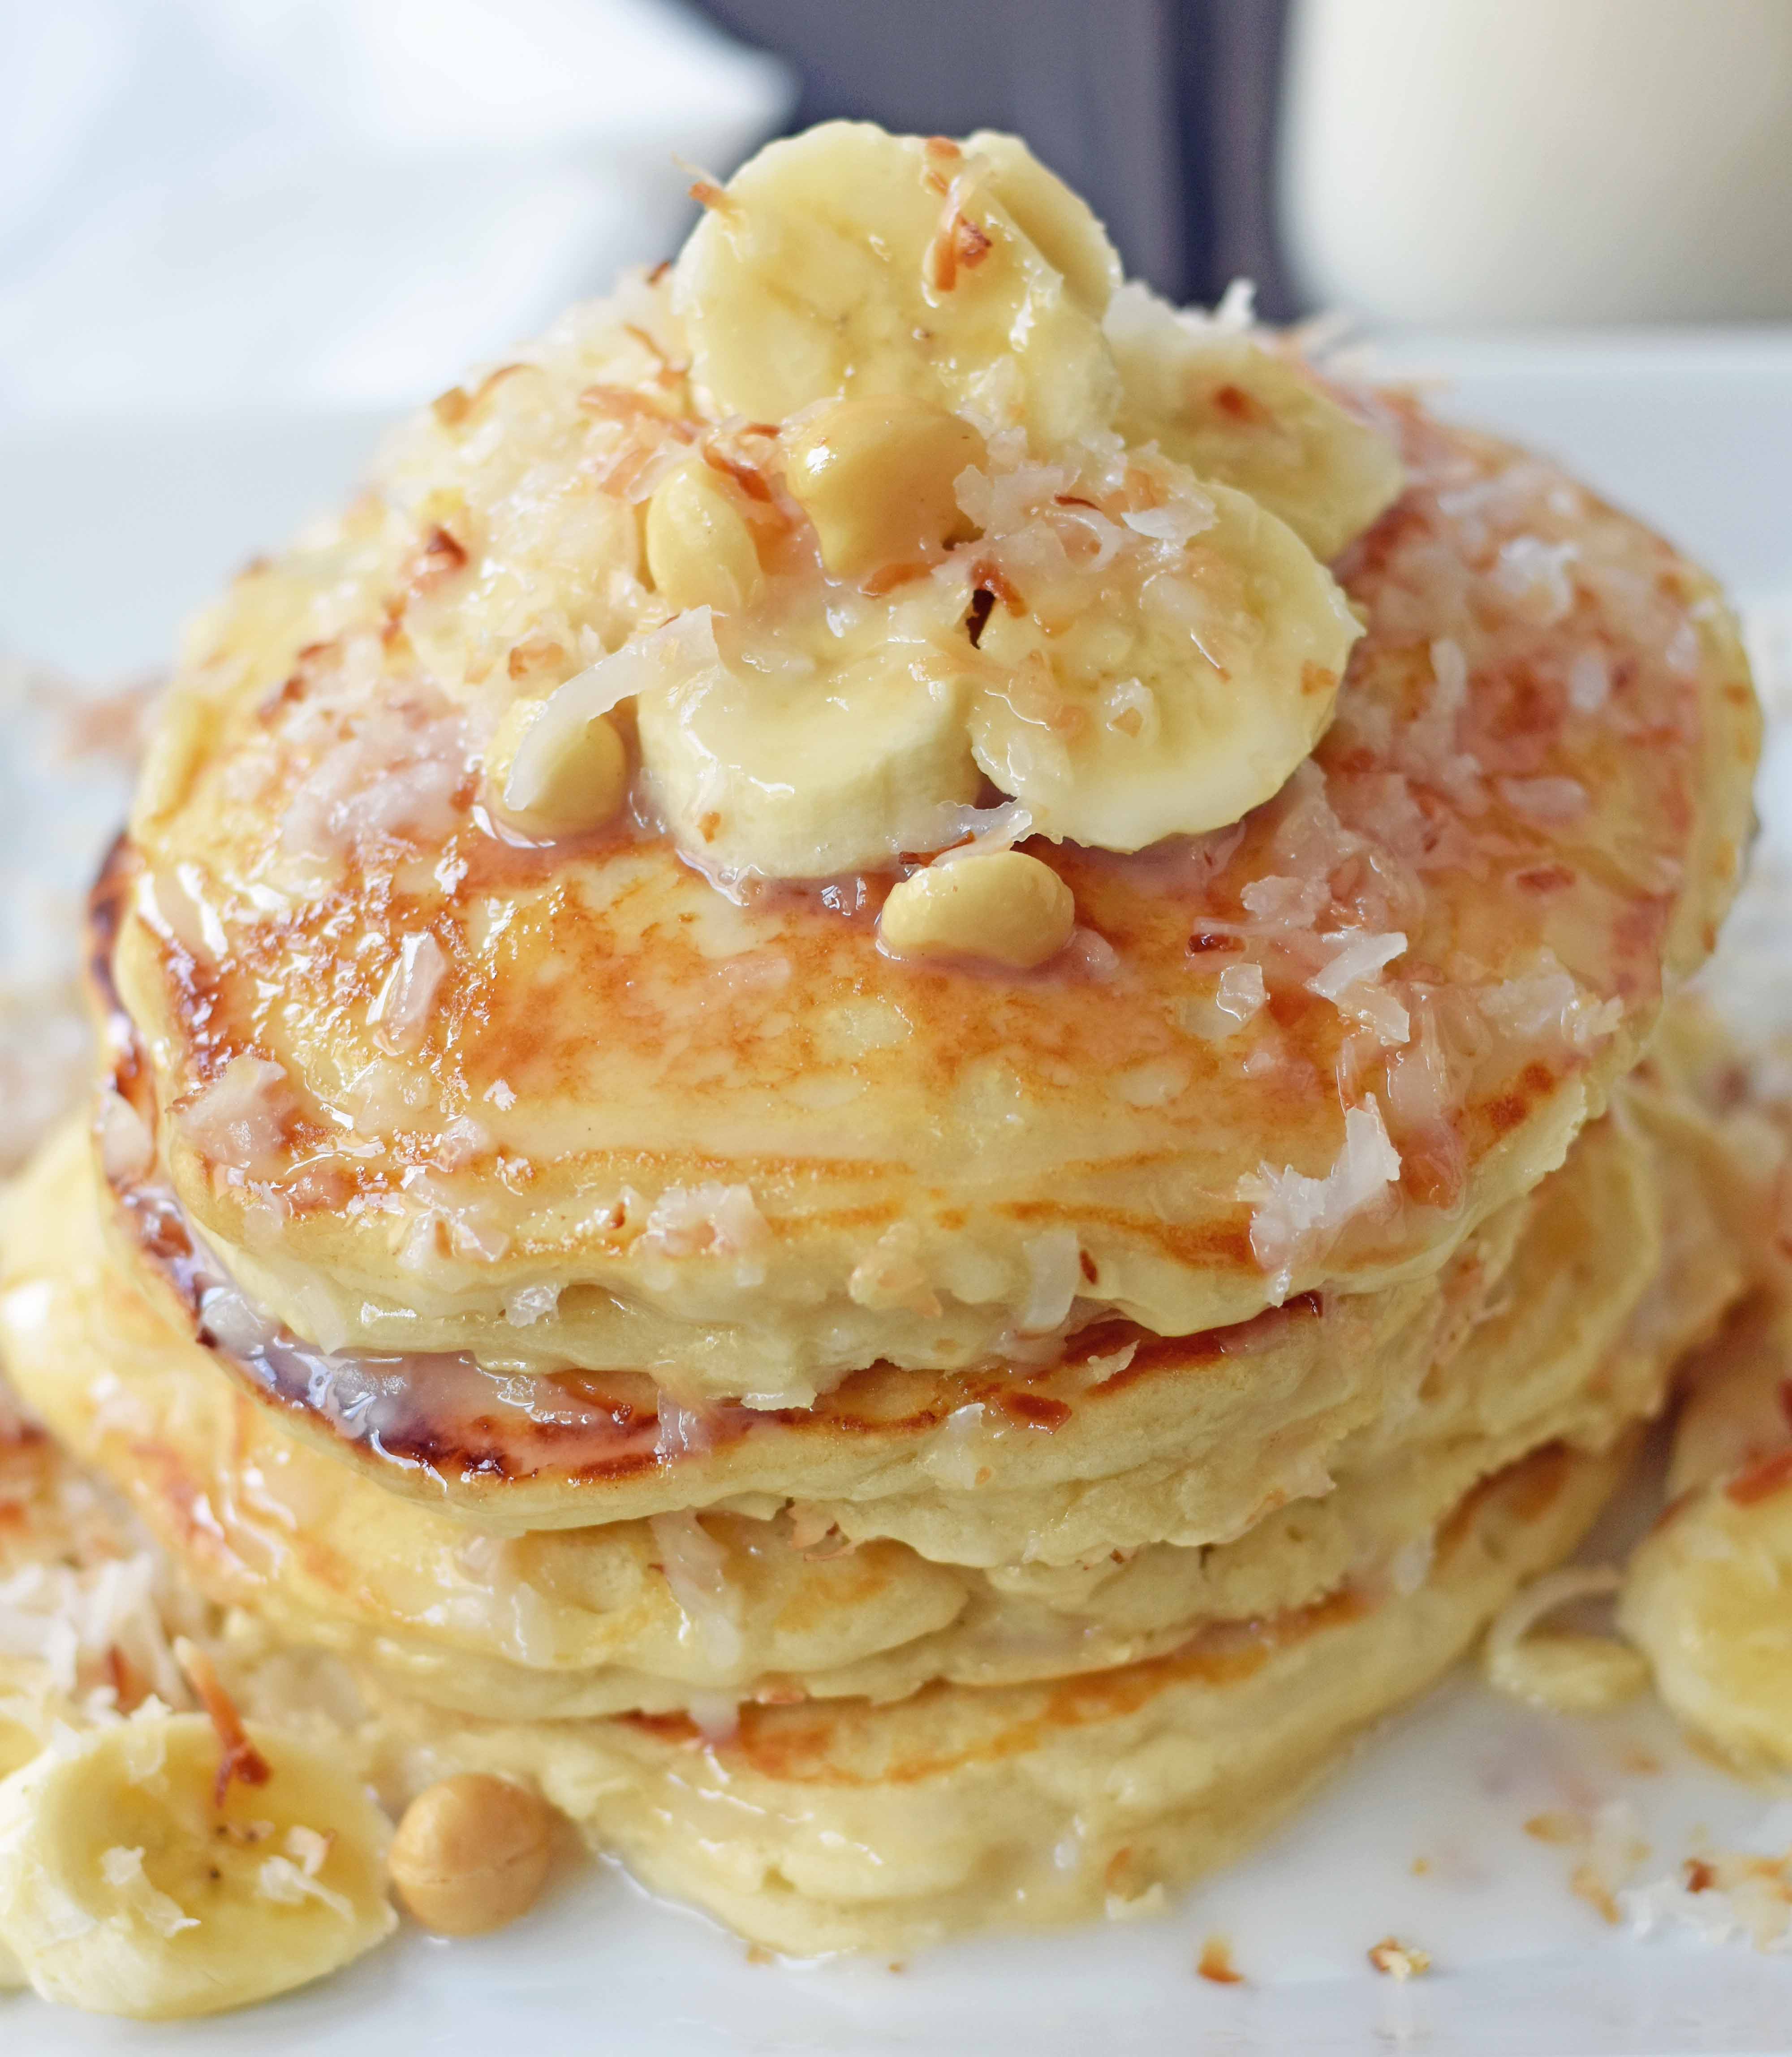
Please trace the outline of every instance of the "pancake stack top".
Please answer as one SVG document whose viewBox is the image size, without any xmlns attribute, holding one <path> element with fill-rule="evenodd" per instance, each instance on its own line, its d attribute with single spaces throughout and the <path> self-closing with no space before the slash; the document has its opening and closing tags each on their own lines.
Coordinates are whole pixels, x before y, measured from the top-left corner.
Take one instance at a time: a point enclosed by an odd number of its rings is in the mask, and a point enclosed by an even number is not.
<svg viewBox="0 0 1792 2057">
<path fill-rule="evenodd" d="M 911 1940 L 982 1920 L 1057 1917 L 1223 1855 L 1295 1793 L 1343 1734 L 1445 1665 L 1523 1577 L 1572 1547 L 1673 1364 L 1743 1286 L 1704 1186 L 1661 1204 L 1681 1130 L 1629 1084 L 1670 992 L 1707 953 L 1740 866 L 1758 715 L 1731 616 L 1708 579 L 1550 466 L 1324 377 L 1241 310 L 1178 315 L 1130 284 L 1090 212 L 1010 138 L 906 139 L 839 124 L 767 149 L 705 205 L 683 255 L 439 399 L 392 438 L 361 499 L 243 577 L 192 629 L 132 819 L 93 902 L 108 1066 L 94 1133 L 48 1155 L 8 1243 L 10 1357 L 33 1407 L 127 1487 L 203 1589 L 280 1644 L 339 1652 L 373 1710 L 364 1732 L 528 1778 L 646 1873 L 783 1948 Z M 1136 1750 L 1156 1765 L 1130 1817 L 1104 1770 Z"/>
</svg>

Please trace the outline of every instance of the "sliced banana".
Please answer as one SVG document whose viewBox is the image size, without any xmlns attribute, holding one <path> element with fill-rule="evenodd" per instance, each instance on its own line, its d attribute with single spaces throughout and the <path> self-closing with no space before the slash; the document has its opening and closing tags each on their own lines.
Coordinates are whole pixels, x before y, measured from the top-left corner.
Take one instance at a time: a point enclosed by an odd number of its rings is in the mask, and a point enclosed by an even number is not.
<svg viewBox="0 0 1792 2057">
<path fill-rule="evenodd" d="M 966 154 L 988 164 L 987 187 L 1023 233 L 1063 277 L 1070 293 L 1099 321 L 1123 277 L 1121 261 L 1098 217 L 1082 198 L 1041 164 L 1020 139 L 1001 132 L 977 131 L 963 145 Z"/>
<path fill-rule="evenodd" d="M 821 398 L 897 392 L 1025 426 L 1046 446 L 1107 426 L 1119 398 L 1119 382 L 1100 319 L 1119 264 L 1089 210 L 1011 137 L 982 137 L 982 151 L 889 134 L 874 125 L 835 121 L 765 147 L 717 196 L 676 261 L 672 295 L 692 352 L 694 376 L 721 410 L 779 422 Z"/>
<path fill-rule="evenodd" d="M 1211 486 L 1215 518 L 1137 589 L 1092 606 L 1051 635 L 1033 617 L 995 611 L 981 641 L 989 668 L 971 705 L 970 727 L 976 758 L 994 783 L 1029 808 L 1035 834 L 1128 852 L 1176 833 L 1196 834 L 1233 822 L 1276 792 L 1326 727 L 1351 645 L 1362 632 L 1335 581 L 1292 529 L 1243 493 Z"/>
<path fill-rule="evenodd" d="M 155 2019 L 198 2015 L 252 2003 L 303 1984 L 351 1960 L 388 1933 L 396 1921 L 383 1886 L 386 1820 L 346 1770 L 287 1734 L 252 1727 L 248 1738 L 269 1775 L 259 1783 L 233 1779 L 219 1798 L 220 1742 L 204 1716 L 146 1714 L 52 1747 L 0 1784 L 0 1937 L 40 1996 L 94 2011 Z"/>
<path fill-rule="evenodd" d="M 953 837 L 942 818 L 975 796 L 980 781 L 966 731 L 965 683 L 944 663 L 926 652 L 906 656 L 898 645 L 799 676 L 743 677 L 728 668 L 710 668 L 680 683 L 643 692 L 636 703 L 640 744 L 656 799 L 680 849 L 708 869 L 787 878 L 821 877 L 887 865 L 899 852 L 936 849 Z"/>
<path fill-rule="evenodd" d="M 1333 401 L 1298 364 L 1240 334 L 1191 327 L 1141 285 L 1128 284 L 1114 295 L 1106 313 L 1106 330 L 1124 380 L 1124 398 L 1116 425 L 1130 442 L 1156 440 L 1166 454 L 1200 475 L 1246 492 L 1292 528 L 1318 558 L 1328 562 L 1378 517 L 1404 489 L 1404 469 L 1391 442 Z"/>
</svg>

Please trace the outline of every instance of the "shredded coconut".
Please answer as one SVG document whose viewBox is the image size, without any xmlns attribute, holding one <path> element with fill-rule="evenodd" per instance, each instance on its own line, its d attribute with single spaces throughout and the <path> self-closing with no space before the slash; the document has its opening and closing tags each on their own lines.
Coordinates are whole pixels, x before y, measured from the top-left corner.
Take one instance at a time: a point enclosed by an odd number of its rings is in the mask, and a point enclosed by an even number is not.
<svg viewBox="0 0 1792 2057">
<path fill-rule="evenodd" d="M 1009 800 L 993 808 L 981 809 L 968 806 L 951 808 L 942 815 L 938 831 L 950 846 L 941 849 L 930 862 L 937 866 L 971 856 L 1009 849 L 1032 831 L 1032 812 L 1017 800 Z"/>
<path fill-rule="evenodd" d="M 0 1655 L 34 1659 L 44 1664 L 54 1690 L 69 1699 L 106 1676 L 110 1653 L 118 1651 L 151 1689 L 172 1704 L 185 1698 L 181 1678 L 164 1627 L 157 1595 L 161 1568 L 151 1552 L 141 1551 L 79 1566 L 61 1563 L 27 1562 L 0 1581 Z"/>
<path fill-rule="evenodd" d="M 904 1222 L 892 1224 L 854 1268 L 847 1280 L 848 1295 L 855 1303 L 876 1310 L 905 1307 L 930 1318 L 939 1315 L 942 1306 L 921 1261 L 921 1236 L 917 1224 Z"/>
<path fill-rule="evenodd" d="M 1381 1044 L 1393 1048 L 1406 1043 L 1411 1032 L 1409 1015 L 1402 1001 L 1380 983 L 1385 966 L 1405 952 L 1408 940 L 1403 933 L 1382 934 L 1345 932 L 1322 934 L 1317 941 L 1331 953 L 1322 967 L 1306 981 L 1308 989 L 1333 1004 L 1342 1013 L 1372 1031 Z"/>
<path fill-rule="evenodd" d="M 1513 537 L 1501 547 L 1493 573 L 1494 582 L 1517 604 L 1524 617 L 1539 627 L 1552 627 L 1572 612 L 1576 596 L 1568 570 L 1579 555 L 1578 545 L 1571 541 L 1552 544 L 1539 537 L 1526 534 Z"/>
<path fill-rule="evenodd" d="M 705 1531 L 696 1514 L 687 1512 L 651 1516 L 648 1524 L 669 1587 L 691 1627 L 705 1664 L 724 1675 L 735 1672 L 741 1663 L 745 1647 L 739 1620 L 739 1597 L 729 1579 L 728 1552 Z"/>
<path fill-rule="evenodd" d="M 1593 648 L 1578 652 L 1570 664 L 1567 678 L 1567 691 L 1570 707 L 1579 714 L 1595 715 L 1604 709 L 1611 693 L 1611 667 L 1603 651 Z"/>
<path fill-rule="evenodd" d="M 436 846 L 446 841 L 462 818 L 456 799 L 468 775 L 470 755 L 465 716 L 422 702 L 396 697 L 376 702 L 327 748 L 289 802 L 282 822 L 281 842 L 287 853 L 329 859 L 371 857 L 394 848 Z"/>
<path fill-rule="evenodd" d="M 130 1103 L 109 1085 L 101 1095 L 99 1116 L 99 1137 L 101 1167 L 109 1182 L 128 1184 L 144 1177 L 154 1164 L 154 1141 L 149 1127 Z"/>
<path fill-rule="evenodd" d="M 1617 1893 L 1617 1904 L 1639 1937 L 1683 1929 L 1710 1945 L 1745 1944 L 1770 1955 L 1792 1952 L 1792 1805 L 1783 1802 L 1769 1809 L 1740 1849 L 1701 1852 L 1686 1859 L 1678 1872 Z"/>
<path fill-rule="evenodd" d="M 177 1104 L 176 1116 L 183 1133 L 200 1153 L 217 1164 L 265 1177 L 282 1167 L 283 1138 L 298 1110 L 285 1070 L 280 1064 L 245 1051 L 232 1058 L 217 1077 L 191 1099 Z"/>
<path fill-rule="evenodd" d="M 513 1326 L 526 1327 L 556 1314 L 561 1288 L 552 1284 L 528 1285 L 515 1289 L 505 1300 L 505 1309 L 506 1320 Z"/>
<path fill-rule="evenodd" d="M 1109 983 L 1119 975 L 1121 960 L 1114 945 L 1094 929 L 1080 925 L 1075 928 L 1057 961 L 1060 965 L 1080 969 L 1084 976 L 1098 983 Z"/>
<path fill-rule="evenodd" d="M 1576 779 L 1564 777 L 1543 776 L 1531 778 L 1501 778 L 1496 785 L 1501 799 L 1516 812 L 1539 822 L 1554 826 L 1568 825 L 1588 813 L 1591 803 L 1587 789 Z"/>
<path fill-rule="evenodd" d="M 1403 1983 L 1429 1970 L 1432 1960 L 1429 1953 L 1414 1946 L 1402 1944 L 1390 1935 L 1371 1948 L 1367 1953 L 1370 1964 L 1377 1971 Z"/>
<path fill-rule="evenodd" d="M 1571 973 L 1547 950 L 1542 953 L 1536 970 L 1476 990 L 1481 1013 L 1497 1030 L 1516 1041 L 1536 1044 L 1554 1040 L 1577 1051 L 1586 1051 L 1622 1025 L 1624 1003 L 1616 997 L 1601 1002 L 1583 991 Z"/>
<path fill-rule="evenodd" d="M 710 1412 L 700 1407 L 683 1405 L 668 1392 L 661 1388 L 656 1400 L 656 1452 L 662 1462 L 674 1461 L 682 1457 L 702 1453 L 708 1449 L 712 1441 L 713 1420 Z"/>
<path fill-rule="evenodd" d="M 199 1926 L 197 1918 L 188 1915 L 176 1900 L 154 1887 L 144 1869 L 144 1848 L 114 1845 L 102 1852 L 99 1863 L 103 1881 L 119 1893 L 128 1905 L 162 1937 L 169 1938 L 185 1929 Z"/>
<path fill-rule="evenodd" d="M 983 1402 L 975 1401 L 953 1410 L 935 1431 L 922 1459 L 922 1468 L 940 1484 L 955 1490 L 975 1487 L 988 1472 L 987 1461 L 977 1447 L 985 1432 L 987 1410 Z"/>
<path fill-rule="evenodd" d="M 256 1872 L 256 1889 L 258 1896 L 279 1905 L 299 1906 L 311 1900 L 319 1903 L 345 1920 L 354 1920 L 355 1906 L 348 1896 L 329 1887 L 290 1857 L 276 1854 L 264 1860 Z"/>
<path fill-rule="evenodd" d="M 1057 1329 L 1067 1318 L 1082 1282 L 1080 1244 L 1075 1231 L 1066 1227 L 1049 1230 L 1026 1241 L 1023 1246 L 1029 1274 L 1029 1295 L 1017 1317 L 1017 1327 L 1023 1335 L 1045 1334 Z"/>
<path fill-rule="evenodd" d="M 640 1243 L 648 1249 L 671 1258 L 706 1257 L 732 1261 L 740 1284 L 755 1283 L 764 1277 L 764 1258 L 771 1244 L 771 1231 L 747 1185 L 708 1183 L 691 1188 L 672 1187 L 662 1193 L 650 1211 Z"/>
<path fill-rule="evenodd" d="M 1379 1104 L 1372 1094 L 1363 1106 L 1346 1111 L 1344 1143 L 1331 1169 L 1322 1178 L 1300 1173 L 1290 1166 L 1278 1171 L 1266 1163 L 1239 1181 L 1235 1197 L 1253 1205 L 1250 1239 L 1259 1267 L 1275 1276 L 1270 1298 L 1279 1306 L 1287 1298 L 1296 1272 L 1318 1261 L 1353 1220 L 1380 1206 L 1400 1175 L 1401 1159 L 1388 1135 Z"/>
<path fill-rule="evenodd" d="M 1157 508 L 1124 513 L 1121 517 L 1126 526 L 1141 536 L 1181 549 L 1195 536 L 1212 526 L 1216 517 L 1212 502 L 1203 496 L 1186 493 L 1175 496 Z"/>
<path fill-rule="evenodd" d="M 685 681 L 721 667 L 709 608 L 690 608 L 600 660 L 555 688 L 527 728 L 517 749 L 504 789 L 506 805 L 521 812 L 539 804 L 549 789 L 556 767 L 592 721 L 647 689 Z"/>
<path fill-rule="evenodd" d="M 375 1040 L 390 1053 L 412 1051 L 424 1039 L 440 985 L 449 969 L 447 958 L 435 936 L 426 932 L 403 937 L 398 957 L 369 1010 L 369 1021 L 376 1025 Z"/>
</svg>

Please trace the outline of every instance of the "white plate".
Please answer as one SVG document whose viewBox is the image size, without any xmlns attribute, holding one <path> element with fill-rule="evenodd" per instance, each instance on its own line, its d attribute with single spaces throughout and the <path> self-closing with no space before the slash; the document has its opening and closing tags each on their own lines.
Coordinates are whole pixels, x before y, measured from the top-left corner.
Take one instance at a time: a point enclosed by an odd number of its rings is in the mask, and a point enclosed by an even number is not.
<svg viewBox="0 0 1792 2057">
<path fill-rule="evenodd" d="M 1672 1873 L 1701 1829 L 1720 1846 L 1742 1842 L 1774 1799 L 1702 1764 L 1647 1703 L 1597 1722 L 1544 1718 L 1496 1700 L 1466 1675 L 1372 1736 L 1321 1800 L 1248 1862 L 1192 1891 L 1162 1920 L 1034 1939 L 972 1941 L 893 1970 L 879 1963 L 760 1967 L 703 1919 L 652 1903 L 608 1867 L 573 1876 L 533 1919 L 499 1938 L 448 1945 L 413 1935 L 323 1986 L 235 2018 L 158 2030 L 54 2012 L 30 1998 L 0 2001 L 0 2048 L 45 2057 L 181 2051 L 219 2057 L 385 2057 L 386 2052 L 649 2053 L 987 2053 L 987 2057 L 1378 2052 L 1403 2047 L 1485 2057 L 1651 2057 L 1792 2048 L 1792 1958 L 1616 1930 L 1568 1888 L 1575 1853 L 1527 1836 L 1523 1822 L 1541 1812 L 1627 1802 L 1651 1850 L 1638 1877 Z M 166 655 L 176 616 L 236 561 L 276 542 L 304 510 L 332 498 L 371 442 L 366 420 L 261 418 L 93 427 L 0 439 L 0 646 L 86 670 L 151 665 Z M 1400 365 L 1454 376 L 1449 409 L 1546 446 L 1711 563 L 1746 601 L 1792 605 L 1792 333 L 1404 344 Z M 1401 1986 L 1370 1970 L 1366 1951 L 1390 1933 L 1432 1953 L 1430 1975 Z M 1195 1975 L 1201 1942 L 1223 1935 L 1247 1983 L 1219 1988 Z"/>
</svg>

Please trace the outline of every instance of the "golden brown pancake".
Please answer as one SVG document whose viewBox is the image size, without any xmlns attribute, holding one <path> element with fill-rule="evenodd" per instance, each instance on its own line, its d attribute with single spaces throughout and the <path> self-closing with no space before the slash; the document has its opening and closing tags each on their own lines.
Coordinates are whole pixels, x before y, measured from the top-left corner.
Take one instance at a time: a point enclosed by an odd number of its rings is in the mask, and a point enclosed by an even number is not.
<svg viewBox="0 0 1792 2057">
<path fill-rule="evenodd" d="M 1731 617 L 1704 575 L 1552 467 L 1399 407 L 1409 491 L 1336 568 L 1370 621 L 1312 762 L 1236 829 L 1127 858 L 1035 841 L 1102 945 L 1025 975 L 891 961 L 870 923 L 887 879 L 725 898 L 646 828 L 527 850 L 490 834 L 474 800 L 468 682 L 430 674 L 426 622 L 477 604 L 497 569 L 430 564 L 413 510 L 418 475 L 454 466 L 462 426 L 414 429 L 403 471 L 318 541 L 246 576 L 194 638 L 115 880 L 117 937 L 100 939 L 148 1060 L 130 1085 L 183 1205 L 256 1306 L 311 1340 L 384 1351 L 470 1352 L 488 1366 L 640 1370 L 684 1397 L 795 1403 L 870 1362 L 953 1368 L 1118 1315 L 1161 1335 L 1199 1334 L 1324 1285 L 1358 1292 L 1434 1271 L 1483 1219 L 1533 1184 L 1638 1054 L 1670 984 L 1706 953 L 1738 871 L 1758 717 Z M 632 352 L 597 326 L 482 401 L 485 439 L 553 441 L 570 482 L 615 426 L 577 407 L 596 354 Z M 1396 968 L 1338 1000 L 1316 989 L 1342 940 L 1404 935 Z M 1213 979 L 1245 963 L 1263 967 L 1271 1003 L 1222 1040 L 1211 1040 Z M 422 952 L 433 979 L 414 1042 L 394 1040 L 383 1013 Z M 1409 1032 L 1391 1047 L 1351 1013 L 1372 1003 L 1402 1009 Z"/>
<path fill-rule="evenodd" d="M 1437 1678 L 1520 1583 L 1571 1550 L 1611 1490 L 1630 1452 L 1580 1457 L 1552 1447 L 1469 1493 L 1443 1530 L 1432 1573 L 1410 1595 L 1351 1596 L 1213 1631 L 1176 1655 L 1057 1683 L 981 1690 L 944 1685 L 887 1706 L 854 1701 L 743 1708 L 737 1737 L 711 1744 L 681 1716 L 531 1725 L 460 1719 L 374 1687 L 370 1766 L 402 1789 L 402 1765 L 486 1769 L 529 1779 L 649 1886 L 705 1907 L 748 1938 L 802 1956 L 840 1948 L 908 1949 L 988 1927 L 1033 1926 L 1098 1915 L 1237 1857 L 1301 1801 L 1362 1726 Z"/>
<path fill-rule="evenodd" d="M 451 1507 L 499 1530 L 581 1524 L 771 1492 L 924 1505 L 941 1520 L 940 1554 L 989 1564 L 1028 1556 L 1050 1563 L 1159 1536 L 1201 1544 L 1233 1535 L 1318 1472 L 1325 1449 L 1414 1389 L 1429 1365 L 1459 1341 L 1502 1276 L 1531 1208 L 1527 1197 L 1482 1226 L 1437 1276 L 1330 1302 L 1311 1293 L 1226 1330 L 1160 1339 L 1123 1322 L 1097 1324 L 1036 1364 L 941 1373 L 868 1366 L 805 1408 L 684 1407 L 644 1374 L 493 1373 L 465 1354 L 402 1357 L 323 1352 L 254 1314 L 164 1187 L 153 1181 L 100 1200 L 118 1266 L 235 1381 L 294 1430 L 405 1496 Z M 1090 1504 L 1091 1489 L 1117 1471 L 1129 1484 Z"/>
<path fill-rule="evenodd" d="M 1601 1458 L 1549 1448 L 1476 1488 L 1443 1524 L 1429 1573 L 1414 1591 L 1358 1588 L 1323 1603 L 1212 1627 L 1183 1649 L 1080 1678 L 992 1690 L 941 1685 L 888 1706 L 858 1699 L 745 1708 L 737 1734 L 710 1742 L 683 1716 L 527 1722 L 471 1719 L 412 1695 L 386 1669 L 362 1668 L 359 1694 L 329 1666 L 240 1621 L 229 1628 L 165 1578 L 157 1591 L 163 1618 L 204 1640 L 245 1713 L 311 1735 L 375 1782 L 394 1809 L 426 1781 L 456 1768 L 494 1770 L 539 1786 L 599 1847 L 620 1853 L 648 1884 L 705 1906 L 753 1938 L 801 1955 L 838 1948 L 908 1948 L 985 1925 L 1033 1924 L 1156 1904 L 1155 1889 L 1235 1857 L 1298 1802 L 1357 1729 L 1435 1676 L 1524 1578 L 1571 1548 L 1628 1455 L 1623 1446 Z M 67 1457 L 30 1431 L 0 1438 L 8 1520 L 0 1523 L 0 1568 L 52 1564 L 91 1585 L 137 1548 L 127 1518 L 106 1511 Z M 0 1664 L 26 1728 L 0 1729 L 0 1747 L 27 1757 L 76 1711 L 30 1659 Z M 150 1643 L 110 1667 L 136 1694 L 171 1659 L 153 1615 Z M 81 1686 L 105 1679 L 109 1652 L 82 1643 Z"/>
<path fill-rule="evenodd" d="M 688 1706 L 692 1698 L 903 1695 L 938 1677 L 978 1686 L 1108 1667 L 1179 1646 L 1203 1623 L 1305 1604 L 1389 1579 L 1410 1583 L 1427 1561 L 1432 1534 L 1461 1495 L 1478 1480 L 1546 1441 L 1600 1449 L 1658 1404 L 1669 1365 L 1716 1319 L 1737 1278 L 1718 1259 L 1708 1208 L 1678 1167 L 1620 1115 L 1593 1125 L 1546 1183 L 1498 1301 L 1235 1540 L 1195 1549 L 1145 1537 L 1145 1548 L 1097 1546 L 1082 1563 L 933 1561 L 883 1534 L 910 1529 L 932 1557 L 965 1520 L 903 1495 L 897 1518 L 878 1499 L 819 1509 L 782 1496 L 727 1500 L 699 1522 L 688 1512 L 507 1538 L 402 1497 L 292 1439 L 277 1417 L 220 1375 L 212 1357 L 144 1292 L 100 1231 L 85 1139 L 72 1130 L 14 1202 L 0 1306 L 20 1391 L 56 1433 L 132 1498 L 190 1575 L 220 1605 L 244 1606 L 287 1640 L 337 1650 L 388 1671 L 406 1690 L 470 1713 L 551 1718 Z M 1156 1477 L 1125 1471 L 1083 1490 L 1100 1509 L 1132 1508 L 1141 1527 L 1164 1503 Z M 1677 1187 L 1675 1214 L 1705 1221 L 1685 1260 L 1663 1271 L 1663 1188 Z M 1272 1446 L 1273 1431 L 1240 1437 Z"/>
</svg>

